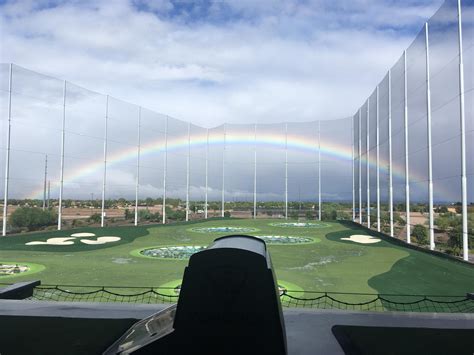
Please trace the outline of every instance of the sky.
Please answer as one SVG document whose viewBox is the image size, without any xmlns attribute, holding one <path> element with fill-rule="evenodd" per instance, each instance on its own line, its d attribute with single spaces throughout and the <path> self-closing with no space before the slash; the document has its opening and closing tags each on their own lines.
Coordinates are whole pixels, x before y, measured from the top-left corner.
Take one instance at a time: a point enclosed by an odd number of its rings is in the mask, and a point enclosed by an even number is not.
<svg viewBox="0 0 474 355">
<path fill-rule="evenodd" d="M 337 1 L 329 0 L 191 1 L 111 0 L 53 1 L 34 0 L 10 1 L 0 1 L 1 32 L 0 61 L 6 63 L 12 62 L 23 67 L 69 81 L 90 89 L 205 127 L 214 127 L 223 123 L 272 123 L 344 118 L 353 115 L 420 30 L 425 22 L 440 7 L 441 1 L 406 0 L 402 1 L 386 0 L 369 1 L 365 0 Z"/>
<path fill-rule="evenodd" d="M 366 122 L 366 111 L 374 118 L 374 88 L 380 83 L 381 112 L 387 108 L 387 71 L 392 67 L 392 100 L 394 184 L 396 202 L 403 201 L 405 184 L 403 74 L 403 51 L 408 48 L 407 59 L 411 201 L 427 201 L 427 184 L 425 42 L 424 34 L 417 37 L 424 24 L 439 8 L 441 1 L 404 0 L 354 1 L 309 0 L 203 1 L 100 0 L 95 1 L 0 1 L 0 63 L 11 63 L 61 80 L 51 81 L 15 66 L 12 121 L 11 196 L 40 198 L 43 192 L 44 158 L 48 154 L 48 172 L 54 199 L 59 191 L 63 113 L 67 112 L 64 155 L 64 196 L 86 198 L 100 196 L 104 175 L 104 137 L 107 136 L 107 196 L 134 198 L 137 179 L 137 139 L 140 134 L 140 196 L 160 197 L 163 193 L 164 157 L 167 150 L 167 189 L 169 196 L 184 197 L 186 193 L 187 154 L 190 154 L 190 199 L 203 199 L 205 188 L 204 162 L 206 142 L 205 128 L 213 128 L 209 154 L 209 194 L 212 199 L 220 199 L 222 186 L 222 160 L 225 155 L 225 193 L 228 199 L 253 200 L 255 132 L 258 136 L 257 194 L 260 200 L 282 200 L 285 183 L 285 147 L 288 146 L 288 189 L 291 200 L 313 200 L 317 196 L 319 149 L 317 136 L 321 136 L 322 195 L 325 200 L 350 200 L 352 196 L 352 158 L 351 117 L 362 107 L 362 121 Z M 458 73 L 456 2 L 452 0 L 430 22 L 431 89 L 435 200 L 458 201 L 460 191 Z M 467 36 L 465 48 L 466 67 L 466 102 L 472 102 L 472 74 L 473 36 Z M 0 117 L 6 118 L 7 65 L 0 67 Z M 106 95 L 93 95 L 71 84 L 67 86 L 67 109 L 63 112 L 63 84 L 62 80 L 110 96 L 107 114 L 108 132 L 104 126 Z M 381 159 L 383 186 L 387 184 L 387 157 L 382 148 Z M 6 146 L 6 119 L 0 119 L 1 151 Z M 137 130 L 138 106 L 124 104 L 121 100 L 143 107 L 139 135 Z M 5 154 L 0 154 L 0 176 L 4 176 Z M 466 115 L 472 118 L 472 105 L 467 104 Z M 468 20 L 465 29 L 471 34 L 474 27 Z M 371 94 L 370 109 L 363 105 Z M 193 124 L 189 140 L 187 121 Z M 474 165 L 470 164 L 467 171 L 471 177 Z M 286 134 L 283 122 L 291 122 Z M 165 126 L 169 145 L 165 150 Z M 322 123 L 318 134 L 318 120 L 330 120 Z M 170 119 L 167 127 L 165 114 L 178 120 Z M 380 115 L 388 120 L 387 109 Z M 227 123 L 225 137 L 222 123 Z"/>
</svg>

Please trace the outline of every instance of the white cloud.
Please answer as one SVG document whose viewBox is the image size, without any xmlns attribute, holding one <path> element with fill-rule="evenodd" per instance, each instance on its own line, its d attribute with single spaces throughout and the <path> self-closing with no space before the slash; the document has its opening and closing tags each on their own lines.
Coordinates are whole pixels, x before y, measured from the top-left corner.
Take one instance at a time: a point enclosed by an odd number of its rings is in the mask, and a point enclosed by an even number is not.
<svg viewBox="0 0 474 355">
<path fill-rule="evenodd" d="M 341 118 L 353 113 L 412 39 L 426 18 L 433 12 L 439 1 L 427 5 L 360 1 L 350 2 L 309 1 L 304 3 L 281 1 L 214 2 L 207 8 L 188 2 L 115 0 L 92 2 L 59 2 L 54 8 L 29 1 L 10 2 L 1 7 L 3 17 L 1 62 L 13 62 L 28 68 L 77 83 L 83 86 L 186 120 L 207 126 L 215 126 L 224 122 L 256 122 L 305 121 L 321 118 Z M 412 25 L 413 31 L 396 31 Z"/>
</svg>

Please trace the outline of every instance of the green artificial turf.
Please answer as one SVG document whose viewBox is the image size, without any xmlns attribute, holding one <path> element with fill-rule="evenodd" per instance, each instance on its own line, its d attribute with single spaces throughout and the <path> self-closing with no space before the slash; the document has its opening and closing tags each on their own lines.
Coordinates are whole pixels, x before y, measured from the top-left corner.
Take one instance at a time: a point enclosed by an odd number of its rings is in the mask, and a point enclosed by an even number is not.
<svg viewBox="0 0 474 355">
<path fill-rule="evenodd" d="M 307 291 L 415 294 L 463 295 L 474 290 L 474 267 L 395 244 L 385 237 L 380 243 L 363 245 L 339 239 L 354 234 L 369 234 L 366 230 L 351 224 L 335 222 L 325 222 L 324 228 L 296 228 L 271 226 L 279 220 L 251 220 L 227 219 L 194 223 L 192 227 L 206 227 L 229 226 L 257 228 L 255 235 L 284 235 L 316 238 L 321 242 L 306 244 L 268 245 L 277 278 Z M 159 246 L 182 245 L 207 245 L 224 234 L 216 233 L 207 234 L 190 231 L 190 224 L 183 223 L 178 225 L 101 228 L 83 228 L 72 231 L 60 231 L 18 235 L 0 238 L 0 261 L 41 264 L 45 266 L 44 270 L 35 273 L 18 276 L 0 277 L 0 282 L 15 282 L 40 278 L 43 284 L 115 286 L 159 286 L 171 281 L 181 279 L 188 260 L 164 259 L 137 256 L 137 250 Z M 26 242 L 38 240 L 44 241 L 52 237 L 66 237 L 75 232 L 91 232 L 101 236 L 118 236 L 122 238 L 119 242 L 102 245 L 88 245 L 78 242 L 70 246 L 55 246 L 47 245 L 25 246 Z"/>
</svg>

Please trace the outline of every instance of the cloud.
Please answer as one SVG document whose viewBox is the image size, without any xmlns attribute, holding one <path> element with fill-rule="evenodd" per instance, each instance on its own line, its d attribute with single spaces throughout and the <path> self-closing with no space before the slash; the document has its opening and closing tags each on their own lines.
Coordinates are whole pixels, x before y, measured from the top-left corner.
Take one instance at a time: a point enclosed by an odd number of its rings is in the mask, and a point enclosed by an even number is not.
<svg viewBox="0 0 474 355">
<path fill-rule="evenodd" d="M 317 119 L 346 117 L 353 113 L 410 41 L 439 2 L 435 1 L 427 5 L 416 2 L 387 2 L 277 1 L 205 1 L 201 2 L 175 1 L 115 1 L 70 1 L 44 2 L 22 1 L 8 2 L 0 7 L 3 22 L 1 62 L 11 62 L 103 92 L 172 116 L 210 127 L 226 122 L 261 122 L 306 121 Z"/>
<path fill-rule="evenodd" d="M 29 161 L 31 177 L 23 186 L 20 182 L 13 184 L 12 195 L 42 189 L 44 153 L 50 154 L 51 180 L 58 181 L 59 153 L 63 80 L 205 127 L 215 127 L 225 123 L 261 123 L 296 122 L 349 117 L 358 109 L 412 41 L 428 17 L 434 13 L 440 1 L 370 1 L 363 0 L 336 2 L 327 0 L 289 1 L 189 1 L 103 0 L 99 1 L 8 1 L 0 5 L 1 29 L 1 62 L 11 62 L 60 79 L 36 86 L 21 85 L 36 75 L 27 71 L 16 77 L 15 90 L 24 93 L 23 102 L 16 96 L 14 116 L 29 122 L 14 126 L 15 149 L 24 151 L 12 161 L 13 179 L 22 180 L 24 161 Z M 66 187 L 66 195 L 100 193 L 102 174 L 104 96 L 93 97 L 91 93 L 71 85 L 68 89 L 68 119 L 77 122 L 75 135 L 68 132 L 66 146 L 66 169 L 74 172 L 80 177 Z M 260 156 L 259 164 L 267 164 L 258 174 L 259 199 L 281 199 L 284 189 L 282 156 L 277 156 L 281 151 L 269 149 Z M 242 177 L 229 180 L 225 190 L 228 198 L 251 199 L 253 188 L 252 152 L 240 153 L 227 161 L 226 174 Z M 323 198 L 332 200 L 349 199 L 351 195 L 351 168 L 347 165 L 323 168 Z M 134 196 L 135 170 L 132 154 L 126 163 L 109 168 L 109 196 Z M 290 199 L 299 199 L 300 190 L 313 196 L 316 191 L 314 166 L 308 159 L 306 166 L 290 163 Z M 141 195 L 158 197 L 162 192 L 162 156 L 155 152 L 142 170 Z M 181 155 L 169 159 L 169 196 L 185 196 L 185 151 Z M 210 169 L 210 198 L 219 199 L 221 184 L 221 161 L 217 157 Z M 126 137 L 125 141 L 109 146 L 110 156 L 135 146 L 136 131 L 125 128 L 123 137 L 118 133 L 111 141 Z M 112 100 L 112 107 L 109 113 L 116 121 L 138 115 L 137 107 Z M 191 195 L 202 200 L 204 180 L 200 179 L 192 181 Z M 433 104 L 443 104 L 444 91 L 432 89 Z M 82 175 L 91 161 L 96 162 L 92 173 Z M 4 154 L 0 154 L 0 175 L 3 176 Z M 151 131 L 146 133 L 148 141 L 159 134 Z M 48 132 L 50 139 L 38 136 L 44 131 Z M 349 138 L 337 143 L 348 147 Z M 150 115 L 149 122 L 156 122 L 159 118 Z M 437 59 L 444 48 L 438 47 Z M 222 157 L 218 147 L 214 155 Z M 1 127 L 5 133 L 5 120 Z"/>
</svg>

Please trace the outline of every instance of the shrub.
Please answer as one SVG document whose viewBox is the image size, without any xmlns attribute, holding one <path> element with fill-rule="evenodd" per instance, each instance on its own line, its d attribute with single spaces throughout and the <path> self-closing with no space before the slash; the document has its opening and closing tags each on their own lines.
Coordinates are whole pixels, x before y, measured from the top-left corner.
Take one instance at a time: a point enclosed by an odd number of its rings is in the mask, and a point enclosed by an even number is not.
<svg viewBox="0 0 474 355">
<path fill-rule="evenodd" d="M 57 217 L 56 213 L 50 210 L 43 210 L 39 208 L 33 207 L 20 207 L 14 211 L 11 215 L 9 219 L 10 224 L 15 228 L 27 228 L 29 231 L 39 229 L 51 225 L 55 224 L 57 221 Z"/>
<path fill-rule="evenodd" d="M 229 211 L 225 211 L 224 214 L 224 218 L 230 218 L 231 216 L 231 212 Z"/>
<path fill-rule="evenodd" d="M 127 207 L 124 212 L 124 216 L 125 220 L 133 219 L 134 217 L 134 212 L 130 211 Z"/>
<path fill-rule="evenodd" d="M 138 210 L 138 216 L 139 220 L 156 221 L 160 221 L 161 216 L 159 212 L 153 213 L 151 212 L 147 209 L 140 209 L 142 210 Z"/>
<path fill-rule="evenodd" d="M 96 213 L 92 214 L 89 218 L 89 222 L 95 223 L 99 223 L 101 220 L 101 215 L 99 213 Z"/>
<path fill-rule="evenodd" d="M 411 234 L 414 237 L 418 244 L 426 244 L 428 240 L 428 233 L 427 229 L 424 225 L 420 224 L 416 224 L 418 225 L 415 225 Z"/>
<path fill-rule="evenodd" d="M 462 225 L 458 225 L 448 231 L 448 236 L 449 238 L 447 243 L 449 248 L 451 249 L 453 254 L 455 255 L 459 255 L 461 254 L 462 246 Z"/>
</svg>

